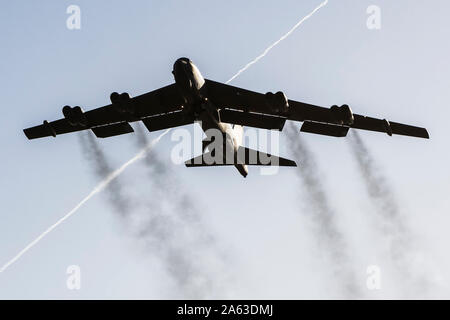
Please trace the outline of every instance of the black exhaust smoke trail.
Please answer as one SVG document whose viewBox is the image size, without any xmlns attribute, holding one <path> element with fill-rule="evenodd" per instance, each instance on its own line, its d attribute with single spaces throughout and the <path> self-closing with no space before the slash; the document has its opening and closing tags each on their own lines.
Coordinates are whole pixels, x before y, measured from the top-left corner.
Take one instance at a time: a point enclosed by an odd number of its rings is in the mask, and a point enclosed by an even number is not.
<svg viewBox="0 0 450 320">
<path fill-rule="evenodd" d="M 129 232 L 147 249 L 158 256 L 164 265 L 166 271 L 182 293 L 182 297 L 195 299 L 204 298 L 213 293 L 212 277 L 205 271 L 201 264 L 203 254 L 211 256 L 211 252 L 205 252 L 205 244 L 211 246 L 213 238 L 208 233 L 206 227 L 200 223 L 200 217 L 195 214 L 194 201 L 183 190 L 181 185 L 177 184 L 170 173 L 170 168 L 155 155 L 150 149 L 145 155 L 144 159 L 146 166 L 149 170 L 150 178 L 153 188 L 148 191 L 150 200 L 145 201 L 140 198 L 122 194 L 123 188 L 118 180 L 112 181 L 105 190 L 108 195 L 108 202 L 116 213 L 120 214 Z M 112 170 L 105 154 L 91 132 L 81 133 L 81 142 L 87 158 L 93 165 L 94 173 L 101 179 L 108 175 Z M 149 145 L 145 134 L 139 127 L 137 141 L 140 150 Z"/>
<path fill-rule="evenodd" d="M 102 179 L 112 172 L 113 169 L 108 162 L 104 153 L 96 140 L 97 138 L 89 131 L 79 133 L 80 143 L 85 157 L 94 164 L 93 168 L 95 171 L 96 176 Z M 121 215 L 126 215 L 130 210 L 131 201 L 123 195 L 123 188 L 119 179 L 116 179 L 109 184 L 109 186 L 105 189 L 109 202 L 113 207 L 115 211 Z"/>
<path fill-rule="evenodd" d="M 163 198 L 170 203 L 174 210 L 179 216 L 183 220 L 190 223 L 201 223 L 202 218 L 198 213 L 198 209 L 195 204 L 195 199 L 186 191 L 186 187 L 179 181 L 174 176 L 171 171 L 171 167 L 161 160 L 157 154 L 153 152 L 149 152 L 144 159 L 143 163 L 145 164 L 149 172 L 150 181 L 161 195 L 165 197 Z M 136 128 L 137 138 L 137 146 L 140 148 L 148 143 L 146 133 L 141 125 Z M 209 235 L 207 239 L 212 240 L 212 235 Z"/>
<path fill-rule="evenodd" d="M 301 196 L 306 196 L 306 201 L 311 207 L 312 211 L 309 215 L 314 229 L 312 233 L 316 238 L 319 249 L 326 251 L 332 264 L 335 268 L 334 272 L 337 278 L 341 283 L 344 295 L 349 298 L 357 298 L 361 296 L 356 277 L 351 263 L 348 248 L 344 237 L 336 223 L 337 216 L 332 209 L 323 184 L 320 178 L 319 171 L 313 154 L 301 137 L 298 130 L 294 124 L 289 123 L 286 132 L 295 157 L 299 164 L 299 166 L 296 172 L 304 186 L 304 192 Z"/>
<path fill-rule="evenodd" d="M 400 215 L 399 207 L 397 202 L 387 180 L 375 163 L 374 159 L 359 135 L 356 131 L 353 130 L 349 140 L 353 155 L 356 159 L 368 191 L 369 196 L 374 200 L 379 208 L 379 212 L 384 218 L 389 219 L 392 223 L 391 228 L 395 228 L 399 231 L 404 232 L 405 228 L 402 222 Z"/>
<path fill-rule="evenodd" d="M 204 298 L 213 295 L 217 289 L 213 281 L 214 277 L 219 278 L 216 271 L 214 276 L 209 269 L 209 266 L 205 265 L 203 257 L 207 256 L 209 260 L 214 260 L 215 267 L 220 269 L 223 267 L 214 238 L 205 225 L 197 207 L 195 200 L 189 193 L 185 191 L 186 187 L 171 174 L 171 167 L 161 160 L 155 152 L 151 152 L 146 155 L 143 162 L 148 171 L 153 201 L 147 204 L 150 208 L 147 221 L 139 226 L 139 234 L 148 241 L 151 246 L 159 249 L 160 255 L 166 263 L 167 270 L 189 297 Z M 137 137 L 136 141 L 138 149 L 147 144 L 147 135 L 142 126 L 138 126 L 136 129 Z"/>
<path fill-rule="evenodd" d="M 399 274 L 402 278 L 401 282 L 410 285 L 415 285 L 423 295 L 429 285 L 428 281 L 423 277 L 418 275 L 416 277 L 411 269 L 412 263 L 411 259 L 414 254 L 412 244 L 414 239 L 413 235 L 406 222 L 406 217 L 401 212 L 398 200 L 396 198 L 387 178 L 380 169 L 358 132 L 353 130 L 349 140 L 352 152 L 364 181 L 368 194 L 374 204 L 378 214 L 381 219 L 380 224 L 380 228 L 383 233 L 389 240 L 390 252 L 391 258 Z M 406 294 L 411 294 L 410 287 L 404 285 Z"/>
<path fill-rule="evenodd" d="M 183 220 L 188 218 L 192 221 L 200 221 L 201 218 L 195 205 L 195 199 L 186 191 L 184 186 L 174 176 L 171 171 L 172 166 L 168 165 L 154 152 L 149 152 L 144 159 L 143 163 L 144 163 L 149 171 L 150 182 L 154 184 L 158 192 L 165 196 L 166 199 L 170 199 L 171 205 L 175 206 L 176 212 L 183 212 Z M 137 137 L 136 142 L 138 147 L 141 148 L 148 143 L 147 134 L 140 124 L 136 129 Z"/>
</svg>

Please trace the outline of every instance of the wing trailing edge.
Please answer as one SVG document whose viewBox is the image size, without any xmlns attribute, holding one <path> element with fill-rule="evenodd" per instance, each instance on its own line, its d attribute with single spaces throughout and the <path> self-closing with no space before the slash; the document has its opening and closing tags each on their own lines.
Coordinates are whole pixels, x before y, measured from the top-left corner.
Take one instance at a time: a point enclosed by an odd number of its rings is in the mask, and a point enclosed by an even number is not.
<svg viewBox="0 0 450 320">
<path fill-rule="evenodd" d="M 342 126 L 323 123 L 313 122 L 309 121 L 305 121 L 302 126 L 300 131 L 310 133 L 330 136 L 337 137 L 345 137 L 349 131 L 349 127 L 346 127 Z"/>
</svg>

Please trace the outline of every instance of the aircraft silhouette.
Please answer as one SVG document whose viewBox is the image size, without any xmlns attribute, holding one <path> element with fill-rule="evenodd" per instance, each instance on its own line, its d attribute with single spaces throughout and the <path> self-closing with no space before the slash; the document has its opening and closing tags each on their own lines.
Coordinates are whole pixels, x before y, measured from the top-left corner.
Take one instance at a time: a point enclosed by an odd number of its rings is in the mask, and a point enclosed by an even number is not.
<svg viewBox="0 0 450 320">
<path fill-rule="evenodd" d="M 271 155 L 242 146 L 243 126 L 247 126 L 272 130 L 282 130 L 286 120 L 299 121 L 303 123 L 300 131 L 336 137 L 345 137 L 350 128 L 374 131 L 386 133 L 390 136 L 395 134 L 429 139 L 428 131 L 424 128 L 354 114 L 348 105 L 336 106 L 327 108 L 287 99 L 285 95 L 281 92 L 263 94 L 217 82 L 203 78 L 198 68 L 187 58 L 180 58 L 174 63 L 173 72 L 175 83 L 147 93 L 131 98 L 128 93 L 113 92 L 110 96 L 111 104 L 85 112 L 79 107 L 64 106 L 62 110 L 64 118 L 51 122 L 45 121 L 40 125 L 24 129 L 25 135 L 30 139 L 52 136 L 84 130 L 92 130 L 97 137 L 102 138 L 134 132 L 129 122 L 142 121 L 150 132 L 189 124 L 199 121 L 207 137 L 203 142 L 203 152 L 208 148 L 208 152 L 185 162 L 188 167 L 232 165 L 246 178 L 248 171 L 247 165 L 263 165 L 296 166 L 294 161 Z"/>
</svg>

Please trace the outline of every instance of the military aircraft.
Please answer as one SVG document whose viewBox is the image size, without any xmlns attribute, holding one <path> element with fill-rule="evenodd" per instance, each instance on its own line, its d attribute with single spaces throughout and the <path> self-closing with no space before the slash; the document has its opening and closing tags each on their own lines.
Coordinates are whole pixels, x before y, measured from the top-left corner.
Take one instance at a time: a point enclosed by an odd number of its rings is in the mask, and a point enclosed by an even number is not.
<svg viewBox="0 0 450 320">
<path fill-rule="evenodd" d="M 111 104 L 85 112 L 79 107 L 64 106 L 62 110 L 64 118 L 51 122 L 45 121 L 40 125 L 24 129 L 25 135 L 30 139 L 52 136 L 89 129 L 99 138 L 109 137 L 134 132 L 129 122 L 142 121 L 146 127 L 151 132 L 199 122 L 207 137 L 203 142 L 203 154 L 185 162 L 187 167 L 230 165 L 235 166 L 242 176 L 246 177 L 248 173 L 247 165 L 263 165 L 296 166 L 294 161 L 268 154 L 242 146 L 243 126 L 274 130 L 282 130 L 287 120 L 303 122 L 300 131 L 310 133 L 336 137 L 345 137 L 350 128 L 382 132 L 391 136 L 395 134 L 429 139 L 428 131 L 424 128 L 354 114 L 349 106 L 345 104 L 341 106 L 334 105 L 327 108 L 287 99 L 283 92 L 262 94 L 203 78 L 198 68 L 187 58 L 179 58 L 173 65 L 174 84 L 131 98 L 129 94 L 113 92 L 110 96 Z M 210 133 L 215 131 L 223 135 L 222 148 L 216 147 L 211 150 L 211 145 L 217 137 Z"/>
</svg>

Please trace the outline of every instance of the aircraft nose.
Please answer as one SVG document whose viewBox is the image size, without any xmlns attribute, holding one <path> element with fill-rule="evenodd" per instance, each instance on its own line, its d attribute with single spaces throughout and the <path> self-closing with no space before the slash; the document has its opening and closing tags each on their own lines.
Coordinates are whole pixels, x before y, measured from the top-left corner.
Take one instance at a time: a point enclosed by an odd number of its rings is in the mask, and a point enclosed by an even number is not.
<svg viewBox="0 0 450 320">
<path fill-rule="evenodd" d="M 176 72 L 179 70 L 186 68 L 187 65 L 189 65 L 190 61 L 188 58 L 180 58 L 176 60 L 173 67 L 173 71 Z"/>
<path fill-rule="evenodd" d="M 174 64 L 172 73 L 175 75 L 179 75 L 188 73 L 190 69 L 191 63 L 189 59 L 187 58 L 180 58 L 176 60 Z"/>
</svg>

